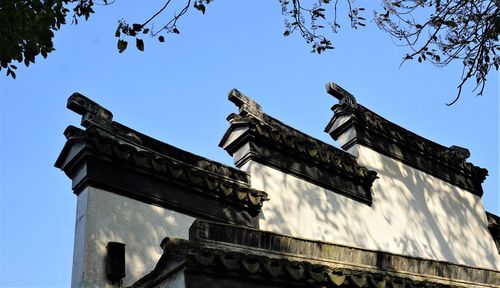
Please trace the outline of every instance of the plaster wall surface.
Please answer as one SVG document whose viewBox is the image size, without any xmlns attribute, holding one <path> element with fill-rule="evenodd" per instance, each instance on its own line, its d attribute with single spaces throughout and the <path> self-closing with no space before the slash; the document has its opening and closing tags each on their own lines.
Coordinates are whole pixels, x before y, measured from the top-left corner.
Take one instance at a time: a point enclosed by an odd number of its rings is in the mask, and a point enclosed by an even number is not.
<svg viewBox="0 0 500 288">
<path fill-rule="evenodd" d="M 195 218 L 157 206 L 151 205 L 125 197 L 104 190 L 88 187 L 78 195 L 76 231 L 73 265 L 72 287 L 119 287 L 108 282 L 106 278 L 105 258 L 107 253 L 107 243 L 112 241 L 126 244 L 126 276 L 123 280 L 122 286 L 131 285 L 153 269 L 163 252 L 160 246 L 161 241 L 167 236 L 179 238 L 188 239 L 188 231 Z"/>
<path fill-rule="evenodd" d="M 496 270 L 500 270 L 500 259 L 492 238 L 487 229 L 487 222 L 481 198 L 439 179 L 365 147 L 356 145 L 358 162 L 369 169 L 377 172 L 379 178 L 373 183 L 372 192 L 373 202 L 371 206 L 356 201 L 265 165 L 252 161 L 246 163 L 240 168 L 251 174 L 252 187 L 268 192 L 270 200 L 264 204 L 259 224 L 261 229 L 295 236 L 404 255 L 444 261 L 471 266 Z"/>
</svg>

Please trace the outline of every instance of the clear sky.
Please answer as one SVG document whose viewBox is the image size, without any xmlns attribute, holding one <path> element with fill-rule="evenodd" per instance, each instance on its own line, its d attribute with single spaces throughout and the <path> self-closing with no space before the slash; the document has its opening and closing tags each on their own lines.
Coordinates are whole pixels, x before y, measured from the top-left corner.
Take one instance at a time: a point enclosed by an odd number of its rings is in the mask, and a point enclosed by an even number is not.
<svg viewBox="0 0 500 288">
<path fill-rule="evenodd" d="M 449 108 L 444 104 L 454 99 L 461 70 L 459 65 L 440 69 L 427 64 L 407 63 L 398 68 L 405 51 L 370 23 L 366 29 L 352 31 L 346 27 L 332 39 L 337 49 L 321 55 L 309 53 L 310 48 L 299 36 L 283 37 L 283 21 L 278 1 L 215 1 L 207 7 L 206 16 L 193 9 L 179 22 L 180 35 L 168 36 L 164 45 L 146 38 L 144 53 L 131 46 L 122 55 L 117 52 L 114 32 L 118 20 L 123 17 L 130 23 L 141 22 L 162 6 L 163 0 L 117 0 L 111 7 L 98 6 L 88 22 L 65 26 L 55 37 L 56 51 L 27 69 L 18 64 L 17 81 L 0 75 L 0 132 L 0 287 L 70 287 L 76 196 L 72 193 L 70 179 L 53 165 L 65 142 L 63 131 L 67 125 L 79 125 L 79 116 L 66 109 L 66 99 L 76 90 L 112 111 L 116 121 L 178 147 L 227 164 L 232 164 L 232 158 L 217 146 L 228 125 L 224 117 L 237 110 L 227 99 L 227 92 L 235 87 L 261 104 L 264 111 L 288 124 L 329 143 L 335 143 L 323 130 L 332 115 L 330 108 L 337 101 L 325 92 L 324 84 L 332 80 L 352 93 L 360 103 L 386 118 L 424 137 L 446 146 L 457 145 L 471 149 L 470 162 L 489 170 L 489 176 L 483 185 L 485 192 L 483 199 L 486 209 L 500 215 L 499 182 L 499 81 L 497 72 L 491 74 L 483 97 L 476 97 L 469 87 L 464 90 L 461 100 Z M 371 8 L 367 6 L 367 16 L 371 15 Z"/>
</svg>

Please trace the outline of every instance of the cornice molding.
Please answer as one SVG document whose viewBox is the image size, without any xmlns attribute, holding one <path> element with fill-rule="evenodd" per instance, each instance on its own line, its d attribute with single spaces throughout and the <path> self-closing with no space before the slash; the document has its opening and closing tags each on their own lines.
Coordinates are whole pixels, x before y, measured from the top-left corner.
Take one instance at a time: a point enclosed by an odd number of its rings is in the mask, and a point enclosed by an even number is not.
<svg viewBox="0 0 500 288">
<path fill-rule="evenodd" d="M 456 287 L 495 287 L 500 284 L 499 272 L 422 259 L 412 258 L 384 253 L 296 238 L 269 232 L 198 220 L 191 226 L 190 241 L 166 237 L 161 245 L 164 253 L 153 271 L 135 283 L 129 288 L 156 287 L 153 283 L 160 284 L 174 273 L 166 273 L 179 270 L 174 267 L 182 267 L 187 278 L 191 277 L 196 278 L 203 274 L 208 279 L 218 279 L 216 283 L 226 283 L 222 279 L 230 279 L 232 285 L 252 280 L 262 281 L 245 287 L 258 287 L 263 284 L 278 287 L 289 285 L 296 287 L 374 287 L 382 288 L 397 287 L 431 287 L 435 288 Z M 203 284 L 188 280 L 188 288 Z M 316 257 L 319 252 L 323 257 Z"/>
<path fill-rule="evenodd" d="M 371 195 L 370 188 L 377 177 L 375 172 L 369 170 L 365 167 L 358 164 L 355 157 L 343 151 L 299 131 L 262 112 L 258 104 L 250 104 L 253 100 L 234 89 L 229 94 L 229 99 L 240 107 L 239 114 L 230 114 L 227 119 L 231 125 L 223 137 L 219 145 L 232 155 L 245 145 L 249 144 L 250 152 L 244 157 L 236 161 L 236 165 L 240 167 L 250 159 L 272 166 L 284 172 L 289 173 L 323 187 L 366 203 L 371 204 Z M 235 139 L 231 138 L 233 133 L 239 130 L 243 131 Z M 246 107 L 259 107 L 248 111 Z M 245 99 L 237 102 L 238 97 Z"/>
<path fill-rule="evenodd" d="M 339 103 L 332 107 L 334 115 L 326 127 L 325 132 L 329 133 L 335 141 L 343 134 L 354 129 L 355 137 L 348 142 L 343 144 L 342 148 L 346 150 L 357 144 L 368 147 L 384 155 L 395 159 L 469 191 L 478 196 L 482 196 L 483 192 L 481 185 L 488 174 L 488 170 L 475 166 L 465 160 L 471 155 L 467 149 L 457 146 L 446 147 L 424 138 L 389 121 L 356 102 L 355 97 L 334 83 L 328 83 L 326 92 L 339 99 Z"/>
<path fill-rule="evenodd" d="M 144 135 L 111 120 L 111 113 L 89 99 L 78 94 L 73 94 L 68 101 L 69 108 L 82 115 L 82 125 L 86 126 L 86 131 L 70 125 L 64 132 L 67 141 L 55 165 L 66 173 L 73 181 L 73 189 L 77 195 L 88 185 L 104 188 L 148 203 L 155 203 L 162 206 L 172 206 L 197 217 L 200 213 L 212 220 L 210 208 L 215 209 L 225 207 L 233 207 L 234 214 L 245 213 L 242 217 L 251 221 L 244 220 L 244 225 L 257 226 L 256 218 L 268 194 L 250 187 L 248 174 L 244 172 L 207 159 L 169 145 Z M 220 211 L 219 218 L 232 213 Z M 190 202 L 188 195 L 194 197 Z M 174 187 L 169 190 L 168 185 Z M 172 189 L 179 193 L 171 192 Z M 94 115 L 106 115 L 98 117 Z"/>
</svg>

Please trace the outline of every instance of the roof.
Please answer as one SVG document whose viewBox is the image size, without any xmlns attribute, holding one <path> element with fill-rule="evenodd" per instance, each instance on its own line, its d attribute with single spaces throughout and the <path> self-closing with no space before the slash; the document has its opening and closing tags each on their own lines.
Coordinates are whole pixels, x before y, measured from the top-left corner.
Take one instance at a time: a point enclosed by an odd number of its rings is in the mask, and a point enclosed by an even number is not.
<svg viewBox="0 0 500 288">
<path fill-rule="evenodd" d="M 239 114 L 234 113 L 228 116 L 230 126 L 224 135 L 219 145 L 232 155 L 249 142 L 250 152 L 247 157 L 236 161 L 236 166 L 240 167 L 251 159 L 271 166 L 286 173 L 291 174 L 322 187 L 367 204 L 371 204 L 371 187 L 377 176 L 377 172 L 369 170 L 358 163 L 355 157 L 348 153 L 297 130 L 262 112 L 260 105 L 250 98 L 244 95 L 234 88 L 227 97 L 239 107 Z M 232 139 L 232 134 L 237 135 L 236 139 Z M 244 132 L 238 134 L 243 128 Z"/>
<path fill-rule="evenodd" d="M 246 211 L 246 219 L 234 220 L 252 226 L 256 225 L 255 218 L 267 196 L 265 192 L 250 188 L 250 176 L 245 172 L 185 151 L 147 136 L 112 120 L 111 112 L 79 93 L 75 93 L 68 100 L 68 108 L 82 115 L 82 124 L 86 129 L 69 126 L 64 133 L 68 140 L 54 166 L 62 169 L 73 181 L 73 190 L 77 194 L 88 185 L 104 188 L 120 194 L 146 202 L 169 207 L 175 206 L 179 210 L 194 216 L 199 216 L 198 210 L 205 210 L 202 215 L 212 217 L 217 209 L 207 204 L 216 202 L 221 205 L 230 206 L 239 211 Z M 171 186 L 180 188 L 183 193 L 177 193 Z M 83 171 L 84 175 L 76 178 L 77 171 Z"/>
<path fill-rule="evenodd" d="M 331 135 L 334 140 L 338 139 L 340 135 L 351 129 L 355 129 L 356 135 L 352 140 L 343 144 L 342 149 L 347 150 L 355 144 L 364 145 L 380 153 L 409 165 L 466 190 L 478 196 L 482 196 L 483 192 L 481 185 L 488 174 L 487 170 L 474 165 L 465 160 L 471 155 L 467 149 L 454 145 L 450 147 L 446 147 L 418 135 L 384 118 L 365 107 L 357 103 L 355 97 L 335 83 L 327 83 L 327 92 L 338 99 L 339 103 L 332 107 L 334 115 L 324 130 Z"/>
<path fill-rule="evenodd" d="M 197 220 L 192 226 L 190 232 L 190 240 L 167 238 L 161 243 L 164 253 L 154 270 L 131 286 L 135 288 L 156 287 L 177 273 L 184 273 L 186 287 L 202 287 L 203 284 L 189 278 L 217 279 L 218 287 L 242 287 L 237 283 L 249 283 L 245 287 L 309 287 L 313 286 L 346 287 L 471 287 L 498 287 L 500 283 L 500 272 L 437 261 L 428 260 L 304 239 L 269 232 L 213 222 Z"/>
</svg>

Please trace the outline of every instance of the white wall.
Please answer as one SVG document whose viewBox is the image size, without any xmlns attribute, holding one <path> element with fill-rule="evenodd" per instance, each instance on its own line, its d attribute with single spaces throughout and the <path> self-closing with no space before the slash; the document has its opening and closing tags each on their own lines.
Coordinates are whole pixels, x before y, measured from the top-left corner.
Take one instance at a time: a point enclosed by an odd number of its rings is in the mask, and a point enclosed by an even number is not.
<svg viewBox="0 0 500 288">
<path fill-rule="evenodd" d="M 112 241 L 126 244 L 126 276 L 123 282 L 124 286 L 130 285 L 152 270 L 163 252 L 160 246 L 161 241 L 167 236 L 188 239 L 188 230 L 195 219 L 189 216 L 152 205 L 147 204 L 103 190 L 91 187 L 87 187 L 78 197 L 74 255 L 72 287 L 114 287 L 106 279 L 105 259 L 107 243 Z"/>
<path fill-rule="evenodd" d="M 373 203 L 371 207 L 272 168 L 253 161 L 247 162 L 241 169 L 251 174 L 252 187 L 268 192 L 270 200 L 264 203 L 260 224 L 261 229 L 306 238 L 399 254 L 446 261 L 473 266 L 500 270 L 500 259 L 493 241 L 487 230 L 487 224 L 481 199 L 473 194 L 378 153 L 364 146 L 357 146 L 358 162 L 369 169 L 377 171 L 379 179 L 375 180 L 372 190 Z"/>
</svg>

